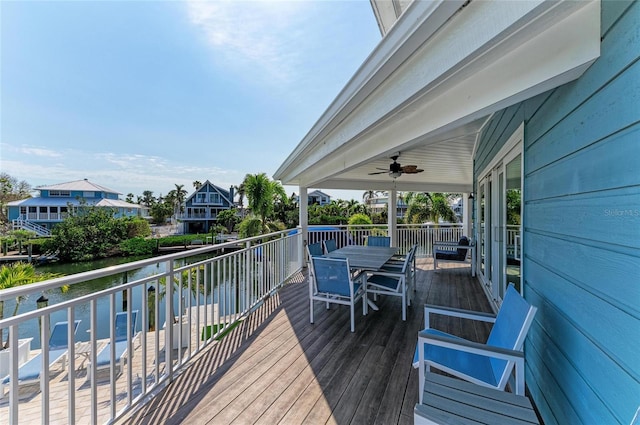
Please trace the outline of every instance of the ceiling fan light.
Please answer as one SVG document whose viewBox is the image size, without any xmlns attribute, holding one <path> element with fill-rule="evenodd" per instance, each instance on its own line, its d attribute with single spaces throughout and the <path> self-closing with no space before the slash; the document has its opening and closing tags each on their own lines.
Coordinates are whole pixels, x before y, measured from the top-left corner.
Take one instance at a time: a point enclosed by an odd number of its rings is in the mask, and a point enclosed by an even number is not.
<svg viewBox="0 0 640 425">
<path fill-rule="evenodd" d="M 393 171 L 388 174 L 393 178 L 397 178 L 401 176 L 402 174 L 402 172 L 400 171 Z"/>
</svg>

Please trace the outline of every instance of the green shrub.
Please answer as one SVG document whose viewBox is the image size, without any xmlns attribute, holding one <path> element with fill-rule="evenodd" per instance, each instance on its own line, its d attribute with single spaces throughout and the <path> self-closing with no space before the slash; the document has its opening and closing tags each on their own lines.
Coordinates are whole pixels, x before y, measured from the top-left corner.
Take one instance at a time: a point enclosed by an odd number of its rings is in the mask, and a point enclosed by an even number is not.
<svg viewBox="0 0 640 425">
<path fill-rule="evenodd" d="M 151 235 L 151 229 L 149 223 L 145 219 L 138 217 L 133 217 L 128 219 L 127 220 L 127 233 L 129 238 L 143 237 L 147 237 Z"/>
<path fill-rule="evenodd" d="M 204 242 L 206 241 L 208 236 L 210 237 L 210 234 L 190 234 L 188 235 L 179 235 L 163 237 L 158 239 L 159 246 L 163 247 L 180 246 L 190 245 L 192 240 L 200 240 Z"/>
<path fill-rule="evenodd" d="M 132 256 L 149 255 L 154 253 L 157 245 L 157 241 L 152 239 L 146 239 L 138 237 L 134 238 L 128 239 L 120 243 L 119 247 L 123 255 L 128 256 Z"/>
</svg>

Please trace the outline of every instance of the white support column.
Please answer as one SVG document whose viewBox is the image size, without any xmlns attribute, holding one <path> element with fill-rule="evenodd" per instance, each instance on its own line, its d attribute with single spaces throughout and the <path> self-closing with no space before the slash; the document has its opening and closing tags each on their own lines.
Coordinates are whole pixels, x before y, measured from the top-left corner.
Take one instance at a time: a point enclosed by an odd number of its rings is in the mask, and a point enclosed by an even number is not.
<svg viewBox="0 0 640 425">
<path fill-rule="evenodd" d="M 463 203 L 463 234 L 471 238 L 473 237 L 472 233 L 472 207 L 473 203 L 469 199 L 469 193 L 462 193 Z"/>
<path fill-rule="evenodd" d="M 299 186 L 299 225 L 300 231 L 302 235 L 300 247 L 300 254 L 301 262 L 306 265 L 305 254 L 305 247 L 308 241 L 308 192 L 307 187 Z"/>
<path fill-rule="evenodd" d="M 397 247 L 397 239 L 397 192 L 394 188 L 393 190 L 389 191 L 388 202 L 388 233 L 390 237 L 390 243 L 392 247 Z"/>
</svg>

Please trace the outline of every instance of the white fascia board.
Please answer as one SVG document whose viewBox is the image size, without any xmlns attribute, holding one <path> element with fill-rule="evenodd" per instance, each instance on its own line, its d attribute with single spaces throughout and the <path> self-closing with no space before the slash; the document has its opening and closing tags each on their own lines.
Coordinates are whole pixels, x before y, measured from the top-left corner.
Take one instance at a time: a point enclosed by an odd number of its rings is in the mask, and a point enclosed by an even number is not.
<svg viewBox="0 0 640 425">
<path fill-rule="evenodd" d="M 277 173 L 285 183 L 316 184 L 398 148 L 425 140 L 447 128 L 463 124 L 577 78 L 599 56 L 600 36 L 600 2 L 550 2 L 545 1 L 499 2 L 476 1 L 471 3 L 395 72 L 392 78 L 386 80 L 345 119 L 336 124 L 330 133 L 307 143 L 304 154 L 296 156 L 295 151 Z M 403 17 L 408 17 L 411 7 Z"/>
<path fill-rule="evenodd" d="M 355 109 L 395 72 L 412 54 L 459 10 L 466 0 L 436 0 L 432 1 L 414 1 L 360 67 L 299 144 L 274 174 L 276 180 L 286 179 L 290 176 L 289 169 L 296 166 L 297 160 L 302 157 L 330 132 Z"/>
</svg>

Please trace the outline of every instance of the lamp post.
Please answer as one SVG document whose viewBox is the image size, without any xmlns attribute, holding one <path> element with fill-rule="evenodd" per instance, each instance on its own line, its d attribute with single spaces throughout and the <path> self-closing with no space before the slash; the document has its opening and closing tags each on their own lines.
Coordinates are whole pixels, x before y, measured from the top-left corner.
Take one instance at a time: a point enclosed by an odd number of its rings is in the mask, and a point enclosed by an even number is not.
<svg viewBox="0 0 640 425">
<path fill-rule="evenodd" d="M 47 307 L 49 301 L 47 297 L 43 294 L 36 300 L 37 308 L 38 309 L 39 309 Z M 39 327 L 39 333 L 41 339 L 42 337 L 42 319 L 39 315 L 38 319 Z M 41 342 L 41 347 L 42 345 L 42 340 Z"/>
<path fill-rule="evenodd" d="M 155 288 L 152 284 L 147 290 L 148 296 L 147 295 L 148 318 L 148 323 L 149 331 L 155 330 Z"/>
</svg>

